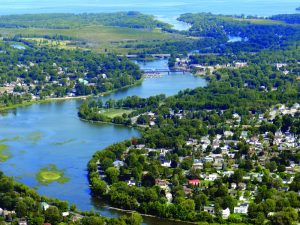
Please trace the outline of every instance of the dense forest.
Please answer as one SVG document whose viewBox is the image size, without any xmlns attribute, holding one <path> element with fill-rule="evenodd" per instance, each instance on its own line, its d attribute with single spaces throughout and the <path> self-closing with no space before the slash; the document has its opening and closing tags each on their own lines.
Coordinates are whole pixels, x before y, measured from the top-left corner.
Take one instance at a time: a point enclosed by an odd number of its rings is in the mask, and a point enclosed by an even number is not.
<svg viewBox="0 0 300 225">
<path fill-rule="evenodd" d="M 269 19 L 258 18 L 252 17 L 248 18 L 232 16 L 215 15 L 208 13 L 198 13 L 196 14 L 188 13 L 180 16 L 178 20 L 191 24 L 192 26 L 187 33 L 188 35 L 200 37 L 205 37 L 214 40 L 217 45 L 212 45 L 206 50 L 209 52 L 220 52 L 222 53 L 246 51 L 251 52 L 256 52 L 262 49 L 271 48 L 269 47 L 276 48 L 289 44 L 287 43 L 292 42 L 299 40 L 299 29 L 298 25 L 291 25 L 274 20 L 276 19 L 290 22 L 295 20 L 295 24 L 300 14 L 288 15 L 274 16 Z M 232 43 L 226 43 L 228 39 L 228 36 L 236 36 L 242 38 L 242 42 Z"/>
</svg>

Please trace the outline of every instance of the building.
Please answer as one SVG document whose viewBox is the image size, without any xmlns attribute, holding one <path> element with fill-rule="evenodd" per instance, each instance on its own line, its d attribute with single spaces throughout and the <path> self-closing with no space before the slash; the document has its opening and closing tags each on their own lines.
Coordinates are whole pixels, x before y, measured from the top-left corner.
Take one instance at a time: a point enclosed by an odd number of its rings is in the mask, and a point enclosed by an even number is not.
<svg viewBox="0 0 300 225">
<path fill-rule="evenodd" d="M 194 180 L 189 180 L 188 183 L 189 185 L 194 186 L 199 186 L 201 182 L 199 179 L 192 179 Z"/>
<path fill-rule="evenodd" d="M 241 214 L 247 214 L 248 212 L 248 210 L 249 204 L 242 204 L 236 207 L 234 207 L 234 213 Z"/>
</svg>

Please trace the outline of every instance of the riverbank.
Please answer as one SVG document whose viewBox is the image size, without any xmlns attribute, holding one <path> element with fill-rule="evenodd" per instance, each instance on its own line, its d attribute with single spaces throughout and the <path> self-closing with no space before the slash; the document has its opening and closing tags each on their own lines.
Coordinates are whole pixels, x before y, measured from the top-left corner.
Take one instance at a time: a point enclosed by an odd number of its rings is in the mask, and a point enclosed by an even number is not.
<svg viewBox="0 0 300 225">
<path fill-rule="evenodd" d="M 129 210 L 113 207 L 107 205 L 103 207 L 111 210 L 117 211 L 128 214 L 131 213 L 137 212 L 138 213 L 143 217 L 165 220 L 167 222 L 171 222 L 180 223 L 181 225 L 185 224 L 187 225 L 189 224 L 196 225 L 197 223 L 186 221 L 177 220 L 173 219 L 169 219 L 163 218 L 149 214 L 146 214 L 140 213 L 134 210 Z"/>
<path fill-rule="evenodd" d="M 21 107 L 24 107 L 29 106 L 33 104 L 37 104 L 48 103 L 54 101 L 63 101 L 70 100 L 81 99 L 85 99 L 92 96 L 93 95 L 87 95 L 85 96 L 81 96 L 69 97 L 51 98 L 39 100 L 35 100 L 24 102 L 20 104 L 16 104 L 11 106 L 8 106 L 0 108 L 0 112 L 2 112 L 14 109 Z"/>
<path fill-rule="evenodd" d="M 144 131 L 144 127 L 139 126 L 135 125 L 128 125 L 115 123 L 111 122 L 101 121 L 97 121 L 84 119 L 80 117 L 79 118 L 81 121 L 93 124 L 105 124 L 117 126 L 129 128 L 133 128 L 141 132 L 142 131 Z"/>
<path fill-rule="evenodd" d="M 39 104 L 48 103 L 53 101 L 57 101 L 76 100 L 84 100 L 88 98 L 93 97 L 106 96 L 119 91 L 130 88 L 136 86 L 141 85 L 145 79 L 144 76 L 142 78 L 133 84 L 129 85 L 127 85 L 123 87 L 109 91 L 101 93 L 97 95 L 87 95 L 79 96 L 67 97 L 69 96 L 62 97 L 50 98 L 37 100 L 33 100 L 21 103 L 22 104 L 17 104 L 0 108 L 0 112 L 3 112 L 21 107 L 24 107 L 29 106 L 33 104 Z"/>
</svg>

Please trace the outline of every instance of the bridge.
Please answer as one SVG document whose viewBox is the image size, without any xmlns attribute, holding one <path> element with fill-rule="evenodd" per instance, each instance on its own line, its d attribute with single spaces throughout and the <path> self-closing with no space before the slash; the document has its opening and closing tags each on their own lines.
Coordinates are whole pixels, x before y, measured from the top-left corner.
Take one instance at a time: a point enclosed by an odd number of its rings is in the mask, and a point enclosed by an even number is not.
<svg viewBox="0 0 300 225">
<path fill-rule="evenodd" d="M 186 69 L 140 69 L 146 74 L 153 74 L 168 73 L 168 74 L 173 73 L 183 73 L 183 74 L 190 71 Z"/>
<path fill-rule="evenodd" d="M 144 56 L 150 56 L 156 58 L 167 58 L 171 57 L 171 54 L 147 54 Z M 134 58 L 139 58 L 139 55 L 137 54 L 129 54 L 125 55 L 117 55 L 121 57 Z"/>
</svg>

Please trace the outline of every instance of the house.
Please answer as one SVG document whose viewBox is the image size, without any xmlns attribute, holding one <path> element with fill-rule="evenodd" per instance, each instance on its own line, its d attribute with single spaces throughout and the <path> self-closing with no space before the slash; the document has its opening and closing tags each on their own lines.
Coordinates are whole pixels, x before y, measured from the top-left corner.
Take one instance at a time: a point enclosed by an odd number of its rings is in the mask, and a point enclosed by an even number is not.
<svg viewBox="0 0 300 225">
<path fill-rule="evenodd" d="M 173 198 L 171 193 L 169 192 L 168 191 L 165 195 L 168 201 L 168 202 L 172 202 L 172 200 Z"/>
<path fill-rule="evenodd" d="M 65 217 L 69 216 L 71 214 L 68 212 L 62 212 L 62 216 Z"/>
<path fill-rule="evenodd" d="M 230 215 L 230 209 L 228 208 L 224 209 L 226 210 L 222 210 L 222 217 L 223 219 L 227 219 Z"/>
<path fill-rule="evenodd" d="M 41 206 L 45 212 L 50 206 L 50 205 L 45 202 L 43 202 L 42 201 Z"/>
<path fill-rule="evenodd" d="M 214 215 L 215 214 L 215 210 L 214 206 L 205 206 L 204 209 L 204 211 L 210 213 L 208 214 Z"/>
<path fill-rule="evenodd" d="M 247 186 L 245 183 L 239 183 L 238 186 L 240 190 L 246 190 Z"/>
<path fill-rule="evenodd" d="M 214 173 L 212 174 L 208 174 L 210 175 L 206 176 L 205 180 L 210 181 L 214 181 L 220 176 L 218 174 Z"/>
<path fill-rule="evenodd" d="M 171 161 L 169 160 L 170 161 L 164 160 L 161 164 L 161 166 L 169 168 L 171 167 Z"/>
<path fill-rule="evenodd" d="M 241 121 L 241 117 L 238 115 L 240 114 L 234 113 L 232 116 L 235 121 L 240 122 Z"/>
<path fill-rule="evenodd" d="M 187 195 L 191 195 L 193 192 L 193 190 L 184 186 L 183 189 L 183 190 L 186 196 Z"/>
<path fill-rule="evenodd" d="M 74 222 L 82 219 L 84 216 L 81 215 L 76 213 L 76 215 L 75 213 L 72 217 L 72 222 Z"/>
<path fill-rule="evenodd" d="M 201 160 L 195 159 L 193 165 L 191 166 L 195 169 L 203 169 L 203 164 Z"/>
<path fill-rule="evenodd" d="M 231 187 L 232 189 L 236 189 L 237 187 L 236 183 L 231 183 Z"/>
<path fill-rule="evenodd" d="M 205 163 L 206 162 L 213 162 L 214 161 L 213 157 L 207 156 L 204 158 Z"/>
<path fill-rule="evenodd" d="M 150 121 L 149 125 L 151 126 L 155 126 L 155 122 L 154 121 Z"/>
<path fill-rule="evenodd" d="M 247 214 L 248 212 L 248 210 L 249 204 L 245 203 L 247 204 L 242 204 L 236 207 L 234 207 L 234 213 L 241 214 Z"/>
<path fill-rule="evenodd" d="M 18 225 L 27 225 L 27 221 L 25 219 L 21 219 L 18 221 Z"/>
<path fill-rule="evenodd" d="M 235 68 L 242 68 L 247 66 L 247 62 L 235 62 Z"/>
<path fill-rule="evenodd" d="M 130 186 L 136 186 L 136 181 L 132 179 L 131 179 L 127 181 L 127 185 Z"/>
<path fill-rule="evenodd" d="M 113 162 L 113 166 L 119 169 L 120 167 L 124 166 L 124 162 L 119 160 L 117 160 Z"/>
<path fill-rule="evenodd" d="M 228 171 L 224 171 L 223 173 L 223 176 L 225 176 L 229 177 L 234 174 L 234 171 L 232 170 Z"/>
<path fill-rule="evenodd" d="M 169 182 L 165 180 L 157 179 L 155 179 L 155 185 L 156 185 L 162 188 L 163 189 L 167 188 L 169 184 Z"/>
<path fill-rule="evenodd" d="M 226 138 L 231 137 L 235 134 L 234 133 L 230 131 L 226 131 L 225 130 L 224 135 Z"/>
<path fill-rule="evenodd" d="M 192 179 L 194 180 L 189 180 L 188 183 L 189 185 L 194 186 L 199 186 L 201 181 L 198 179 Z"/>
</svg>

